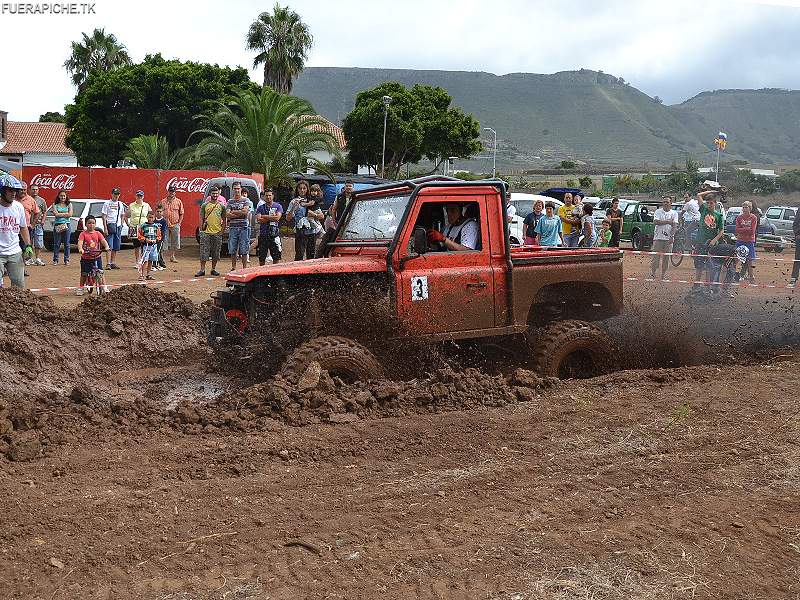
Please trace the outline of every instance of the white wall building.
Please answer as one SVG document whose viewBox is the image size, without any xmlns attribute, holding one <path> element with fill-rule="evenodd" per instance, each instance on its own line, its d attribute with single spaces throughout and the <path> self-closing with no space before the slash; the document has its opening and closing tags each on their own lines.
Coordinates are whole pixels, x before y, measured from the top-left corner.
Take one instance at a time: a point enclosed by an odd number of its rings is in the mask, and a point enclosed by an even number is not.
<svg viewBox="0 0 800 600">
<path fill-rule="evenodd" d="M 6 113 L 0 111 L 0 128 L 5 128 L 0 133 L 0 158 L 24 166 L 32 166 L 37 165 L 71 167 L 78 166 L 77 157 L 65 144 L 66 126 L 62 123 L 16 122 L 6 120 Z"/>
</svg>

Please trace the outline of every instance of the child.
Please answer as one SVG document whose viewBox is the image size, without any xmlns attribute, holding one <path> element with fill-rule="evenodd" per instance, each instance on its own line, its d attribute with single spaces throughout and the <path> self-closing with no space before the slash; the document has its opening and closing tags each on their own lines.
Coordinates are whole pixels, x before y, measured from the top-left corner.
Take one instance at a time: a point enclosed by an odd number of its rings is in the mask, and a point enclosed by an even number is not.
<svg viewBox="0 0 800 600">
<path fill-rule="evenodd" d="M 159 258 L 158 247 L 158 243 L 162 240 L 160 224 L 155 223 L 155 216 L 152 211 L 147 214 L 147 221 L 138 226 L 137 239 L 141 242 L 142 251 L 139 268 L 140 270 L 139 281 L 155 279 L 150 275 L 151 264 L 157 263 Z"/>
<path fill-rule="evenodd" d="M 164 241 L 167 239 L 168 231 L 168 224 L 164 214 L 163 209 L 160 205 L 156 210 L 156 215 L 155 222 L 160 228 L 161 237 L 157 244 L 158 259 L 159 260 L 152 265 L 152 269 L 158 271 L 166 270 L 166 264 L 163 258 L 163 254 L 162 250 Z"/>
<path fill-rule="evenodd" d="M 594 246 L 597 238 L 594 221 L 592 216 L 593 208 L 591 204 L 582 204 L 581 230 L 583 237 L 583 247 L 589 248 Z"/>
<path fill-rule="evenodd" d="M 108 292 L 108 287 L 105 282 L 100 256 L 104 250 L 106 254 L 106 262 L 108 262 L 110 248 L 106 240 L 101 232 L 95 229 L 96 225 L 96 218 L 90 215 L 85 218 L 85 229 L 79 234 L 77 247 L 81 256 L 80 263 L 80 283 L 76 293 L 79 296 L 83 295 L 87 279 L 96 266 L 97 271 L 98 283 L 103 286 L 103 291 Z"/>
<path fill-rule="evenodd" d="M 610 243 L 612 239 L 613 234 L 610 228 L 611 227 L 611 223 L 610 219 L 604 219 L 602 222 L 602 228 L 598 235 L 597 242 L 597 247 L 610 247 Z"/>
</svg>

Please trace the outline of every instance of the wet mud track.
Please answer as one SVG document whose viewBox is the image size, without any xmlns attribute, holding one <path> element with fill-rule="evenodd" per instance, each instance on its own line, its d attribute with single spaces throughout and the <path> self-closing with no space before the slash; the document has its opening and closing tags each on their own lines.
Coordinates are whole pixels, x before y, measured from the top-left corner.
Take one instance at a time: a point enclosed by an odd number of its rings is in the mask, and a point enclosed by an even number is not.
<svg viewBox="0 0 800 600">
<path fill-rule="evenodd" d="M 76 366 L 61 362 L 29 390 L 5 387 L 0 413 L 21 437 L 37 432 L 43 443 L 32 460 L 0 460 L 0 595 L 4 598 L 226 599 L 235 598 L 796 598 L 800 592 L 800 418 L 796 404 L 800 357 L 791 348 L 774 357 L 750 356 L 747 363 L 626 371 L 584 381 L 546 382 L 525 374 L 487 376 L 475 371 L 436 371 L 411 382 L 345 386 L 319 375 L 312 388 L 249 382 L 208 370 L 198 339 L 170 316 L 195 310 L 154 291 L 136 301 L 166 309 L 174 336 L 155 349 L 163 367 L 141 360 L 144 337 L 133 322 L 100 328 L 95 341 L 113 339 L 121 354 L 117 371 L 93 388 L 75 384 L 76 375 L 59 377 Z M 647 311 L 678 310 L 652 301 L 624 316 L 643 331 L 692 334 L 694 327 L 650 325 Z M 700 346 L 727 352 L 724 330 L 712 329 Z M 24 353 L 13 366 L 22 377 L 38 363 Z M 688 325 L 707 324 L 695 314 Z"/>
</svg>

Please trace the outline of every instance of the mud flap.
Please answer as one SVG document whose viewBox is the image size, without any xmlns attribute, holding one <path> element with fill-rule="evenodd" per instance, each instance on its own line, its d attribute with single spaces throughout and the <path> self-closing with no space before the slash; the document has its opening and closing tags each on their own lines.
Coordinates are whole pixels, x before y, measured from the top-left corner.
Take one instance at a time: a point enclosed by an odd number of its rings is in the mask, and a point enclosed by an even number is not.
<svg viewBox="0 0 800 600">
<path fill-rule="evenodd" d="M 233 327 L 227 319 L 224 308 L 214 306 L 211 309 L 211 317 L 208 322 L 207 333 L 207 340 L 209 345 L 214 349 L 218 349 L 224 345 L 237 344 L 242 340 L 243 336 L 237 329 Z"/>
</svg>

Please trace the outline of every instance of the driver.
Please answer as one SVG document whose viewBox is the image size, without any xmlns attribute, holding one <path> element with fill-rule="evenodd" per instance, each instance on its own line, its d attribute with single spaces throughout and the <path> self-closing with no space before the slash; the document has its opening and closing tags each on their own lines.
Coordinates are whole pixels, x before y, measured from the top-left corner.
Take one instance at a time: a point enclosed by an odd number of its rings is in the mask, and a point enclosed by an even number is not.
<svg viewBox="0 0 800 600">
<path fill-rule="evenodd" d="M 429 243 L 440 243 L 447 251 L 468 251 L 478 249 L 480 232 L 477 219 L 470 217 L 465 217 L 462 213 L 462 205 L 458 203 L 447 203 L 445 207 L 447 218 L 447 224 L 444 233 L 434 230 L 428 231 L 427 238 Z"/>
</svg>

